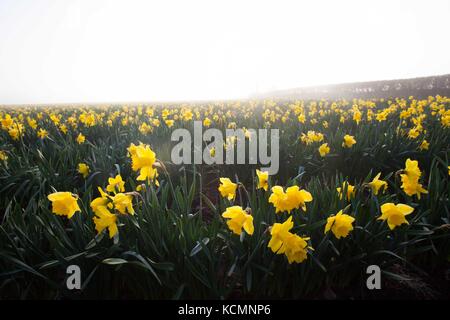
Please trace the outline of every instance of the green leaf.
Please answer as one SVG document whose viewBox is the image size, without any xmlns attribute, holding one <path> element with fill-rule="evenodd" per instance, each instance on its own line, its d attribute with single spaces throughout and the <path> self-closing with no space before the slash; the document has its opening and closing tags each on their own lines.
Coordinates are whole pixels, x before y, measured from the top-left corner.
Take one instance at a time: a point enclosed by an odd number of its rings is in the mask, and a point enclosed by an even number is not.
<svg viewBox="0 0 450 320">
<path fill-rule="evenodd" d="M 110 265 L 114 265 L 127 264 L 128 262 L 127 260 L 119 258 L 107 258 L 102 261 L 102 263 Z"/>
<path fill-rule="evenodd" d="M 208 244 L 210 239 L 206 237 L 201 240 L 201 242 L 199 241 L 198 240 L 196 246 L 192 249 L 190 253 L 190 257 L 192 257 L 194 256 L 202 250 L 203 246 L 207 245 Z"/>
</svg>

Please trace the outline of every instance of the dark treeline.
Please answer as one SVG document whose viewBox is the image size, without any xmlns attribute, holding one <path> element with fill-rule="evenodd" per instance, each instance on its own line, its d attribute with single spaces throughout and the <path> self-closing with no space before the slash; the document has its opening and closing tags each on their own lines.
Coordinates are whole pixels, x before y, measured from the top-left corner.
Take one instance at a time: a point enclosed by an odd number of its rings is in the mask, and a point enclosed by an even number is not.
<svg viewBox="0 0 450 320">
<path fill-rule="evenodd" d="M 288 99 L 296 98 L 301 99 L 319 99 L 323 98 L 332 99 L 338 99 L 343 98 L 347 99 L 360 98 L 364 99 L 398 97 L 406 97 L 413 96 L 417 98 L 424 98 L 435 95 L 450 96 L 450 74 L 447 75 L 424 77 L 408 79 L 376 81 L 352 83 L 307 87 L 283 90 L 269 92 L 258 96 L 258 98 L 265 98 Z"/>
</svg>

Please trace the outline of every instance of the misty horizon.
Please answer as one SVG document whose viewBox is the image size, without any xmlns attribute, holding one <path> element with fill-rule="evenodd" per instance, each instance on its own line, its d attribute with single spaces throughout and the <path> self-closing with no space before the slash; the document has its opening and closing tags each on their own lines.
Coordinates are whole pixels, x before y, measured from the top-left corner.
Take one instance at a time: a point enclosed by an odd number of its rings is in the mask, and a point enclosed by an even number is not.
<svg viewBox="0 0 450 320">
<path fill-rule="evenodd" d="M 257 93 L 253 93 L 246 97 L 239 98 L 211 99 L 200 99 L 190 100 L 186 99 L 174 100 L 132 101 L 99 101 L 95 102 L 89 101 L 67 101 L 48 103 L 44 102 L 30 103 L 22 103 L 0 104 L 0 106 L 37 106 L 80 105 L 103 105 L 112 104 L 116 105 L 125 104 L 133 105 L 140 104 L 159 104 L 200 103 L 209 103 L 244 100 L 255 100 L 267 98 L 279 99 L 281 97 L 276 94 L 286 93 L 292 91 L 299 91 L 311 89 L 326 89 L 348 85 L 352 85 L 356 86 L 361 85 L 367 85 L 373 83 L 385 83 L 395 81 L 399 81 L 400 84 L 405 81 L 418 80 L 430 80 L 433 78 L 440 78 L 445 77 L 450 78 L 450 74 L 443 74 L 441 75 L 434 75 L 404 79 L 388 79 L 359 82 L 349 82 L 307 86 L 291 88 L 286 88 L 274 90 L 269 90 Z M 292 96 L 286 95 L 284 99 L 302 99 L 302 96 Z M 447 94 L 448 90 L 450 93 L 450 89 L 447 85 L 446 91 L 440 94 Z M 324 96 L 325 100 L 326 99 L 331 97 Z M 310 99 L 307 96 L 306 99 Z"/>
<path fill-rule="evenodd" d="M 445 40 L 450 30 L 446 18 L 450 13 L 450 3 L 446 1 L 434 1 L 426 5 L 420 1 L 372 1 L 363 3 L 352 0 L 338 2 L 325 0 L 315 2 L 275 1 L 260 1 L 216 3 L 200 0 L 188 2 L 173 0 L 162 3 L 136 0 L 130 1 L 79 0 L 68 2 L 45 0 L 2 0 L 0 6 L 0 104 L 128 103 L 132 101 L 150 102 L 155 101 L 175 102 L 248 99 L 255 95 L 281 90 L 360 82 L 393 80 L 450 74 L 450 60 L 447 56 L 450 46 Z"/>
</svg>

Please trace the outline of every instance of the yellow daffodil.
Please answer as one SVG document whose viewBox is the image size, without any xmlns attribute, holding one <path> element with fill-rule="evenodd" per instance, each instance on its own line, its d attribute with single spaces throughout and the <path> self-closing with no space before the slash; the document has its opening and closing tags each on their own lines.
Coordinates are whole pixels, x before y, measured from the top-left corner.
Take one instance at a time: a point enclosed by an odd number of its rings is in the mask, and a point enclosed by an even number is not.
<svg viewBox="0 0 450 320">
<path fill-rule="evenodd" d="M 381 175 L 381 171 L 380 173 L 378 173 L 370 183 L 368 183 L 374 195 L 378 195 L 378 194 L 381 188 L 383 192 L 385 192 L 388 186 L 387 182 L 379 179 Z"/>
<path fill-rule="evenodd" d="M 304 124 L 306 120 L 306 118 L 304 114 L 300 114 L 299 116 L 298 114 L 298 120 L 299 122 Z"/>
<path fill-rule="evenodd" d="M 341 210 L 335 215 L 327 218 L 327 222 L 324 233 L 326 233 L 331 230 L 337 239 L 344 238 L 348 236 L 349 232 L 353 230 L 353 223 L 356 219 L 349 215 L 343 214 L 343 210 Z"/>
<path fill-rule="evenodd" d="M 109 203 L 109 198 L 107 194 L 99 187 L 98 186 L 98 190 L 101 196 L 96 198 L 95 199 L 91 201 L 90 206 L 94 212 L 98 212 L 96 211 L 99 210 L 100 207 L 107 207 L 110 209 L 114 208 L 113 207 L 113 205 Z"/>
<path fill-rule="evenodd" d="M 186 109 L 182 111 L 182 117 L 184 121 L 188 121 L 192 120 L 193 116 L 193 114 L 191 110 L 190 109 Z"/>
<path fill-rule="evenodd" d="M 13 125 L 14 121 L 11 116 L 10 114 L 6 114 L 4 118 L 1 118 L 0 123 L 1 121 L 2 129 L 6 130 L 6 129 L 11 127 Z"/>
<path fill-rule="evenodd" d="M 254 231 L 253 217 L 245 211 L 239 206 L 233 206 L 227 208 L 225 212 L 222 213 L 222 217 L 228 219 L 227 224 L 230 230 L 235 234 L 240 235 L 243 228 L 247 234 L 252 235 Z"/>
<path fill-rule="evenodd" d="M 344 136 L 344 140 L 342 144 L 343 147 L 350 148 L 355 144 L 356 144 L 356 141 L 353 136 L 347 134 Z"/>
<path fill-rule="evenodd" d="M 151 126 L 144 122 L 144 123 L 141 124 L 138 129 L 140 132 L 141 133 L 145 135 L 146 134 L 148 134 L 152 132 L 153 130 L 152 126 Z"/>
<path fill-rule="evenodd" d="M 279 254 L 285 254 L 290 264 L 294 262 L 299 263 L 303 262 L 307 257 L 307 253 L 308 245 L 306 241 L 310 238 L 303 238 L 297 235 L 290 232 L 293 227 L 292 215 L 283 223 L 275 223 L 270 229 L 271 238 L 268 244 L 268 246 L 274 253 Z"/>
<path fill-rule="evenodd" d="M 420 199 L 422 193 L 427 195 L 428 191 L 422 187 L 422 185 L 419 180 L 422 174 L 418 166 L 418 160 L 412 160 L 408 158 L 406 161 L 405 166 L 404 173 L 400 175 L 402 183 L 401 187 L 408 196 L 416 195 Z"/>
<path fill-rule="evenodd" d="M 212 122 L 211 121 L 209 118 L 205 118 L 203 121 L 203 126 L 208 127 L 210 126 Z"/>
<path fill-rule="evenodd" d="M 306 133 L 302 133 L 300 140 L 307 145 L 309 145 L 315 142 L 319 142 L 323 141 L 324 137 L 322 133 L 318 133 L 312 130 L 311 130 Z"/>
<path fill-rule="evenodd" d="M 36 129 L 37 127 L 37 121 L 34 119 L 28 118 L 27 121 L 28 125 L 33 129 Z"/>
<path fill-rule="evenodd" d="M 102 206 L 101 206 L 95 211 L 95 215 L 96 215 L 93 219 L 95 226 L 96 232 L 100 233 L 105 229 L 107 228 L 109 232 L 109 237 L 112 238 L 118 233 L 117 220 L 117 216 L 111 213 L 106 207 Z"/>
<path fill-rule="evenodd" d="M 345 190 L 346 188 L 347 192 L 346 198 L 349 202 L 351 198 L 355 196 L 356 190 L 354 186 L 345 181 L 341 187 L 336 188 L 337 191 L 339 195 L 339 198 L 342 199 L 343 197 L 343 190 Z"/>
<path fill-rule="evenodd" d="M 271 227 L 270 229 L 271 239 L 268 244 L 268 247 L 276 254 L 281 247 L 283 243 L 283 241 L 287 236 L 289 232 L 293 227 L 292 215 L 283 223 L 274 223 Z"/>
<path fill-rule="evenodd" d="M 228 178 L 220 178 L 220 184 L 218 189 L 222 197 L 227 197 L 229 201 L 230 200 L 233 200 L 235 197 L 237 186 L 238 185 L 234 183 Z"/>
<path fill-rule="evenodd" d="M 68 130 L 67 126 L 63 124 L 62 126 L 61 124 L 59 128 L 60 130 L 63 134 L 67 134 Z"/>
<path fill-rule="evenodd" d="M 167 126 L 167 127 L 171 128 L 174 124 L 174 120 L 167 119 L 169 120 L 165 120 L 165 122 Z"/>
<path fill-rule="evenodd" d="M 289 264 L 294 263 L 292 262 L 300 263 L 307 259 L 307 253 L 308 245 L 307 241 L 310 238 L 303 238 L 295 234 L 288 233 L 286 237 L 284 238 L 283 243 L 281 247 L 277 253 L 282 254 L 283 252 L 288 259 Z"/>
<path fill-rule="evenodd" d="M 306 206 L 305 202 L 311 202 L 313 199 L 312 195 L 308 191 L 300 189 L 298 186 L 292 186 L 286 189 L 286 191 L 288 198 L 289 207 L 291 207 L 297 209 L 300 207 L 303 211 L 306 211 Z M 289 208 L 288 211 L 290 211 Z"/>
<path fill-rule="evenodd" d="M 115 193 L 120 192 L 124 192 L 125 190 L 125 186 L 124 188 L 125 183 L 122 179 L 121 175 L 116 175 L 116 177 L 114 178 L 110 177 L 108 180 L 108 186 L 106 187 L 106 191 Z"/>
<path fill-rule="evenodd" d="M 84 143 L 86 138 L 85 137 L 82 133 L 79 133 L 76 139 L 76 140 L 78 144 L 82 144 Z"/>
<path fill-rule="evenodd" d="M 405 204 L 399 204 L 395 205 L 394 203 L 386 203 L 381 206 L 381 211 L 382 215 L 377 220 L 387 221 L 389 227 L 392 231 L 396 227 L 402 224 L 409 224 L 405 217 L 407 215 L 411 214 L 414 210 L 414 208 Z"/>
<path fill-rule="evenodd" d="M 405 163 L 404 175 L 405 173 L 410 179 L 420 178 L 421 174 L 422 174 L 418 165 L 418 161 L 416 160 L 412 160 L 408 158 Z"/>
<path fill-rule="evenodd" d="M 362 117 L 362 113 L 358 110 L 356 110 L 353 115 L 353 120 L 359 125 L 360 122 Z"/>
<path fill-rule="evenodd" d="M 261 171 L 257 169 L 256 172 L 258 178 L 258 182 L 257 189 L 264 189 L 266 192 L 268 189 L 268 179 L 269 175 L 267 171 Z"/>
<path fill-rule="evenodd" d="M 130 213 L 132 216 L 135 212 L 132 206 L 132 199 L 133 199 L 131 195 L 123 193 L 118 193 L 112 197 L 114 208 L 122 214 Z"/>
<path fill-rule="evenodd" d="M 88 165 L 84 163 L 79 163 L 78 166 L 78 172 L 84 177 L 82 178 L 86 178 L 89 175 L 90 171 L 90 169 Z"/>
<path fill-rule="evenodd" d="M 419 136 L 420 132 L 417 127 L 413 127 L 415 128 L 411 128 L 408 133 L 408 137 L 411 139 L 415 139 Z"/>
<path fill-rule="evenodd" d="M 281 212 L 287 211 L 289 214 L 293 209 L 297 209 L 301 207 L 303 211 L 306 211 L 306 206 L 305 202 L 309 202 L 313 200 L 312 195 L 308 191 L 304 190 L 300 190 L 298 186 L 292 186 L 287 188 L 285 193 L 281 186 L 275 186 L 271 188 L 272 193 L 270 196 L 268 201 L 273 204 L 276 210 L 276 213 Z"/>
<path fill-rule="evenodd" d="M 420 146 L 419 145 L 419 149 L 422 151 L 424 150 L 428 150 L 429 148 L 429 142 L 428 144 L 427 140 L 423 140 Z"/>
<path fill-rule="evenodd" d="M 323 143 L 318 149 L 319 152 L 321 157 L 325 157 L 330 151 L 330 146 L 329 148 L 328 143 Z"/>
<path fill-rule="evenodd" d="M 156 156 L 155 152 L 151 149 L 149 145 L 141 144 L 137 146 L 132 143 L 128 149 L 129 154 L 131 155 L 132 163 L 132 167 L 133 171 L 139 171 L 140 174 L 137 178 L 138 181 L 151 181 L 156 180 L 158 174 L 156 169 L 154 165 L 156 161 Z"/>
<path fill-rule="evenodd" d="M 0 161 L 7 161 L 8 157 L 8 156 L 5 151 L 1 150 L 0 151 Z"/>
<path fill-rule="evenodd" d="M 41 127 L 37 133 L 38 137 L 41 139 L 45 139 L 49 135 L 47 130 L 46 130 L 42 128 Z"/>
<path fill-rule="evenodd" d="M 155 127 L 159 127 L 160 125 L 160 120 L 158 119 L 153 119 L 152 121 L 152 125 Z"/>
<path fill-rule="evenodd" d="M 17 141 L 18 140 L 22 137 L 24 136 L 25 131 L 24 126 L 20 123 L 13 123 L 8 129 L 8 133 L 12 139 Z"/>
<path fill-rule="evenodd" d="M 70 219 L 77 211 L 81 211 L 77 202 L 78 196 L 74 195 L 69 192 L 56 192 L 47 196 L 48 200 L 52 202 L 52 213 L 55 213 L 57 215 L 65 215 Z"/>
</svg>

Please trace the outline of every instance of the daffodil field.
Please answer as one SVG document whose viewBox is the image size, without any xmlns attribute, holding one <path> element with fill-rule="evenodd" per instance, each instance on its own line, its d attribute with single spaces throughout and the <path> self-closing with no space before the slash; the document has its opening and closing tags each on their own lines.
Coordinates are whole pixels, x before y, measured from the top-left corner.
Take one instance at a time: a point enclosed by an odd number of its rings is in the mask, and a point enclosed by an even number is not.
<svg viewBox="0 0 450 320">
<path fill-rule="evenodd" d="M 445 278 L 450 259 L 450 98 L 435 96 L 421 99 L 413 97 L 365 100 L 298 100 L 284 101 L 260 100 L 173 104 L 44 106 L 0 107 L 0 297 L 39 299 L 128 299 L 132 298 L 159 299 L 323 298 L 327 296 L 365 298 L 374 294 L 366 288 L 367 266 L 380 266 L 383 286 L 421 298 L 446 296 Z M 279 129 L 279 172 L 271 175 L 254 164 L 208 164 L 175 165 L 171 160 L 171 133 L 179 127 L 192 131 L 194 120 L 201 121 L 205 128 Z M 77 265 L 81 271 L 81 289 L 71 290 L 66 286 L 67 266 Z M 235 144 L 237 139 L 228 139 L 224 147 Z"/>
</svg>

